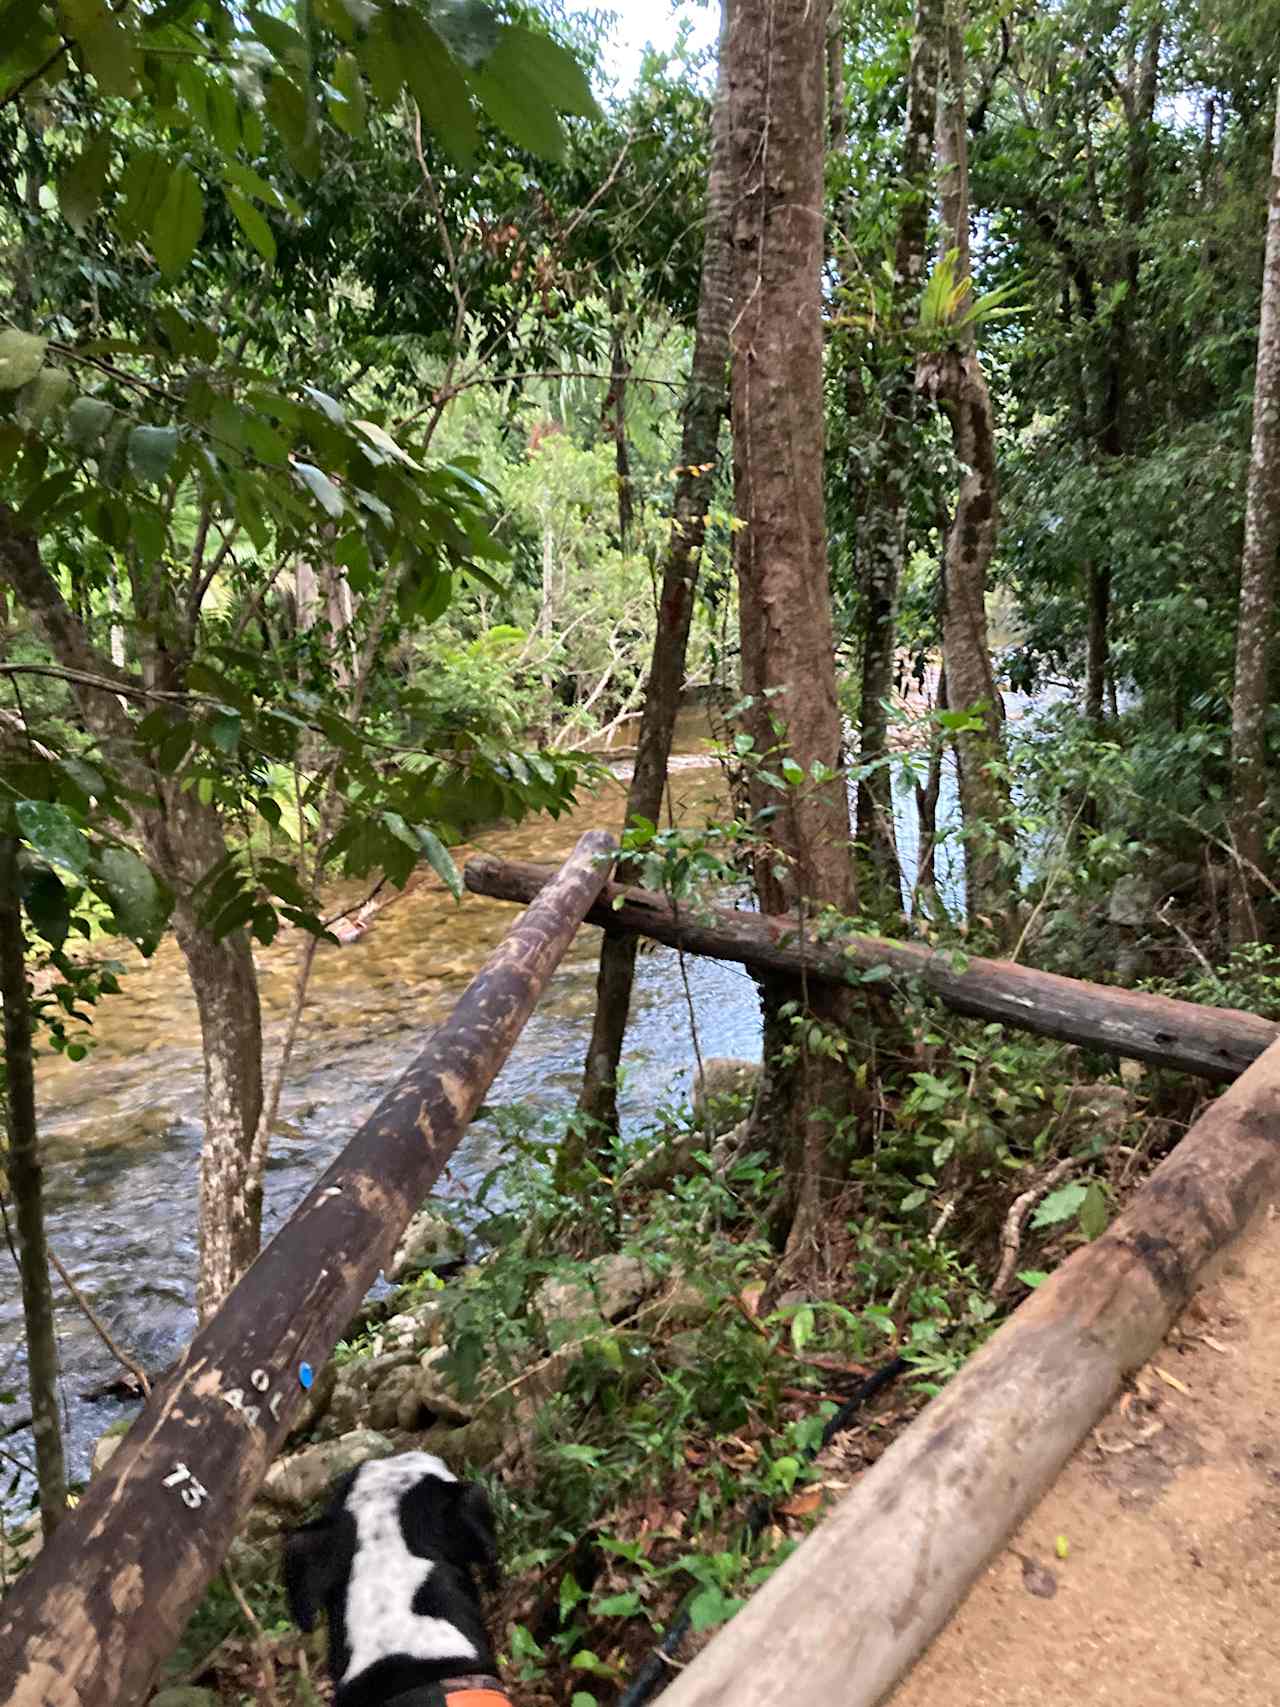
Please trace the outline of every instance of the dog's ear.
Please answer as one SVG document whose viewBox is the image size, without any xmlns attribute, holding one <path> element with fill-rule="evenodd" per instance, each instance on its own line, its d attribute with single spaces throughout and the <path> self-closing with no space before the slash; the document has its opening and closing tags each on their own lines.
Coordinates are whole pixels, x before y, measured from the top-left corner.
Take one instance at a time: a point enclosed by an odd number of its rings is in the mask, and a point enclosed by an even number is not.
<svg viewBox="0 0 1280 1707">
<path fill-rule="evenodd" d="M 295 1530 L 287 1537 L 284 1550 L 284 1580 L 291 1617 L 305 1633 L 311 1632 L 331 1595 L 349 1573 L 353 1546 L 353 1522 L 344 1507 L 345 1490 L 319 1518 Z"/>
<path fill-rule="evenodd" d="M 456 1517 L 461 1544 L 462 1563 L 476 1567 L 488 1588 L 496 1588 L 498 1579 L 498 1552 L 495 1519 L 489 1498 L 484 1488 L 479 1483 L 467 1483 L 461 1489 L 456 1510 Z"/>
</svg>

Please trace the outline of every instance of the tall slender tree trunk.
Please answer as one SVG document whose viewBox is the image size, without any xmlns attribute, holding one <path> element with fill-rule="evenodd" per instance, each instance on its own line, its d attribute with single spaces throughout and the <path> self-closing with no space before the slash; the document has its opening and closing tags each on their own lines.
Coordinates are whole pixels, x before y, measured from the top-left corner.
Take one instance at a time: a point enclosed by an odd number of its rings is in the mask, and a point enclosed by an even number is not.
<svg viewBox="0 0 1280 1707">
<path fill-rule="evenodd" d="M 610 323 L 610 383 L 604 406 L 605 426 L 614 441 L 617 490 L 619 551 L 626 552 L 634 520 L 634 501 L 626 426 L 626 398 L 630 368 L 627 360 L 623 319 L 623 293 L 615 283 L 609 291 Z"/>
<path fill-rule="evenodd" d="M 1121 271 L 1124 289 L 1110 316 L 1108 359 L 1102 390 L 1101 449 L 1105 457 L 1119 459 L 1127 453 L 1131 443 L 1132 396 L 1135 382 L 1132 328 L 1137 311 L 1141 269 L 1140 229 L 1145 219 L 1149 196 L 1151 131 L 1158 88 L 1159 61 L 1164 29 L 1163 7 L 1159 2 L 1148 20 L 1142 53 L 1122 94 L 1128 125 L 1125 192 L 1125 235 Z M 1093 563 L 1088 566 L 1085 717 L 1093 731 L 1100 734 L 1105 726 L 1105 684 L 1109 670 L 1112 587 L 1111 564 Z M 1096 806 L 1087 802 L 1086 818 L 1096 822 Z"/>
<path fill-rule="evenodd" d="M 727 44 L 730 143 L 736 206 L 733 227 L 736 314 L 732 338 L 732 403 L 736 513 L 744 524 L 736 539 L 743 688 L 749 704 L 744 720 L 762 766 L 750 772 L 750 804 L 768 838 L 756 861 L 756 881 L 763 911 L 812 917 L 824 905 L 851 912 L 855 899 L 846 789 L 836 770 L 841 746 L 824 523 L 822 315 L 825 9 L 811 0 L 734 0 Z M 849 1005 L 845 992 L 798 991 L 789 981 L 767 980 L 763 986 L 767 1070 L 758 1111 L 782 1159 L 791 1214 L 790 1253 L 801 1253 L 815 1229 L 832 1127 L 849 1109 L 852 1078 L 841 1064 L 796 1044 L 785 1006 L 798 1000 L 821 1022 L 843 1030 Z M 794 786 L 779 789 L 767 776 L 788 760 L 800 768 Z"/>
<path fill-rule="evenodd" d="M 943 652 L 950 709 L 973 713 L 975 727 L 956 733 L 960 799 L 965 833 L 967 913 L 998 931 L 1007 913 L 1000 844 L 1008 829 L 1009 795 L 1003 768 L 1003 711 L 991 661 L 985 605 L 987 578 L 997 539 L 998 511 L 994 413 L 972 326 L 962 320 L 972 307 L 971 285 L 958 300 L 956 338 L 946 350 L 922 363 L 922 382 L 946 413 L 962 475 L 944 553 Z M 944 245 L 954 254 L 957 282 L 971 280 L 970 225 L 962 2 L 956 0 L 947 25 L 947 96 L 938 127 Z"/>
<path fill-rule="evenodd" d="M 133 826 L 152 867 L 175 893 L 174 925 L 197 999 L 206 1074 L 205 1127 L 201 1164 L 200 1247 L 197 1300 L 201 1320 L 207 1319 L 258 1252 L 261 1194 L 252 1188 L 251 1156 L 262 1099 L 261 1018 L 256 972 L 249 940 L 242 930 L 216 941 L 192 899 L 198 885 L 229 852 L 216 809 L 139 762 L 134 722 L 115 693 L 73 683 L 80 714 L 123 779 L 141 796 L 159 805 L 132 805 Z M 41 561 L 37 540 L 0 504 L 0 571 L 33 619 L 57 661 L 67 670 L 111 681 L 115 667 L 92 646 L 84 628 Z M 168 690 L 181 685 L 168 674 L 147 683 Z"/>
<path fill-rule="evenodd" d="M 864 607 L 859 762 L 877 767 L 859 779 L 857 794 L 857 840 L 868 857 L 882 906 L 900 906 L 900 881 L 893 827 L 892 780 L 888 764 L 888 703 L 894 687 L 898 603 L 906 548 L 908 503 L 915 455 L 916 392 L 914 366 L 907 350 L 894 345 L 877 450 L 877 464 L 858 545 Z M 924 278 L 939 76 L 944 34 L 943 0 L 916 0 L 915 6 L 903 154 L 904 201 L 895 246 L 892 339 L 902 338 L 915 315 Z"/>
<path fill-rule="evenodd" d="M 1260 935 L 1255 903 L 1264 856 L 1264 811 L 1266 800 L 1266 724 L 1277 552 L 1280 548 L 1280 85 L 1278 81 L 1276 125 L 1269 196 L 1260 320 L 1257 351 L 1251 455 L 1248 475 L 1232 712 L 1232 829 L 1237 858 L 1232 873 L 1230 923 L 1232 942 L 1241 944 Z"/>
<path fill-rule="evenodd" d="M 728 167 L 728 129 L 724 45 L 730 0 L 726 0 L 706 202 L 701 279 L 689 384 L 684 405 L 681 454 L 653 648 L 626 811 L 628 824 L 641 817 L 658 822 L 676 718 L 679 710 L 706 518 L 715 476 L 720 429 L 728 397 L 727 368 L 733 297 L 733 261 L 730 237 L 732 198 Z M 601 951 L 595 1015 L 578 1108 L 598 1137 L 618 1131 L 616 1079 L 630 1003 L 638 942 L 635 937 L 606 932 Z M 580 1165 L 586 1134 L 576 1142 L 565 1142 L 559 1170 L 563 1179 Z"/>
<path fill-rule="evenodd" d="M 65 1466 L 57 1402 L 58 1361 L 44 1214 L 43 1181 L 36 1120 L 30 996 L 25 965 L 25 937 L 19 888 L 18 841 L 12 834 L 0 835 L 0 994 L 3 1004 L 8 1147 L 7 1158 L 8 1189 L 14 1205 L 41 1523 L 46 1540 L 65 1513 L 67 1492 Z"/>
</svg>

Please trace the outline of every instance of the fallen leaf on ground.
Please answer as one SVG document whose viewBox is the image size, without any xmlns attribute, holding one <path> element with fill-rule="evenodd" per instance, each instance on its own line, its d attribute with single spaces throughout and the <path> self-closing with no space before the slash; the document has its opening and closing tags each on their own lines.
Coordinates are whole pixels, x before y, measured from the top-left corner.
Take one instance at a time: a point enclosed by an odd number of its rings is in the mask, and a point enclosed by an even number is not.
<svg viewBox="0 0 1280 1707">
<path fill-rule="evenodd" d="M 1212 1350 L 1221 1354 L 1228 1355 L 1232 1354 L 1232 1347 L 1208 1334 L 1199 1336 L 1201 1342 Z"/>
<path fill-rule="evenodd" d="M 797 1518 L 810 1515 L 818 1509 L 822 1503 L 822 1488 L 813 1486 L 792 1497 L 777 1508 L 782 1515 Z"/>
</svg>

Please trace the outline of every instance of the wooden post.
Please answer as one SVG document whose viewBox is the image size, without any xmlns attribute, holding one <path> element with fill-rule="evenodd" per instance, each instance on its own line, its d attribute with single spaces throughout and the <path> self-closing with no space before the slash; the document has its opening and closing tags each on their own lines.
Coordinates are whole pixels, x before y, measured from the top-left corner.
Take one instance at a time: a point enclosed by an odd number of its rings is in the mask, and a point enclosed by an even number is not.
<svg viewBox="0 0 1280 1707">
<path fill-rule="evenodd" d="M 1214 1259 L 1222 1256 L 1280 1190 L 1280 1044 L 1275 1044 L 1213 1104 L 1105 1234 L 1079 1250 L 1035 1292 L 862 1478 L 834 1511 L 663 1695 L 664 1707 L 783 1707 L 795 1700 L 799 1678 L 808 1697 L 835 1707 L 874 1707 L 924 1651 L 987 1562 L 1046 1490 L 1127 1377 L 1149 1359 Z"/>
<path fill-rule="evenodd" d="M 124 1707 L 141 1699 L 211 1577 L 306 1397 L 306 1365 L 318 1371 L 451 1154 L 607 875 L 616 843 L 603 831 L 585 835 L 556 877 L 506 936 L 429 1042 L 187 1349 L 172 1374 L 159 1386 L 102 1474 L 0 1606 L 0 1671 L 7 1707 Z"/>
<path fill-rule="evenodd" d="M 854 983 L 867 971 L 887 965 L 898 980 L 918 979 L 927 991 L 952 1010 L 1115 1055 L 1224 1082 L 1232 1081 L 1280 1036 L 1280 1027 L 1253 1014 L 1091 983 L 997 960 L 955 957 L 918 945 L 853 934 L 819 942 L 804 936 L 794 918 L 707 907 L 677 914 L 663 895 L 609 883 L 587 915 L 587 922 L 609 929 L 634 932 L 694 953 L 742 963 L 755 970 Z M 502 899 L 527 902 L 549 880 L 553 868 L 526 862 L 506 862 L 480 855 L 466 864 L 464 881 L 474 892 Z"/>
</svg>

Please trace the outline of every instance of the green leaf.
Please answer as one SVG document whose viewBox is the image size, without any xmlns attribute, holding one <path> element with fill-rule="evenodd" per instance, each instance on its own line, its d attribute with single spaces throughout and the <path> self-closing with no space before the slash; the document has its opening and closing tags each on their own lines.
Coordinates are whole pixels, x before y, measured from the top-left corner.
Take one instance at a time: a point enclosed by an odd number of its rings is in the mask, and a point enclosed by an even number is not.
<svg viewBox="0 0 1280 1707">
<path fill-rule="evenodd" d="M 472 69 L 478 68 L 493 51 L 498 41 L 500 26 L 492 6 L 485 0 L 437 0 L 432 9 L 433 24 L 454 57 Z"/>
<path fill-rule="evenodd" d="M 83 877 L 88 875 L 92 853 L 91 847 L 81 828 L 63 807 L 44 801 L 20 800 L 14 809 L 19 832 L 26 841 L 52 863 L 62 866 Z"/>
<path fill-rule="evenodd" d="M 317 128 L 314 124 L 306 92 L 294 82 L 280 73 L 269 77 L 265 103 L 268 115 L 279 131 L 291 163 L 301 176 L 311 178 L 317 176 L 322 162 Z"/>
<path fill-rule="evenodd" d="M 718 1586 L 706 1586 L 690 1601 L 689 1612 L 692 1628 L 695 1633 L 707 1630 L 731 1618 L 742 1606 L 741 1600 L 728 1595 Z"/>
<path fill-rule="evenodd" d="M 1017 1279 L 1030 1289 L 1034 1290 L 1044 1283 L 1049 1277 L 1047 1271 L 1033 1270 L 1018 1271 Z"/>
<path fill-rule="evenodd" d="M 89 451 L 99 442 L 109 426 L 115 413 L 114 407 L 103 399 L 82 395 L 74 401 L 69 408 L 66 423 L 66 436 L 70 444 L 81 453 Z"/>
<path fill-rule="evenodd" d="M 495 50 L 471 80 L 491 120 L 515 143 L 542 158 L 558 162 L 564 156 L 565 137 L 556 113 L 556 105 L 566 105 L 569 111 L 596 111 L 587 89 L 585 99 L 565 63 L 577 69 L 570 56 L 549 38 L 519 26 L 506 26 Z M 538 56 L 554 67 L 553 79 L 559 95 L 550 97 L 529 64 L 529 55 Z"/>
<path fill-rule="evenodd" d="M 339 99 L 330 99 L 329 110 L 336 125 L 348 135 L 357 136 L 363 133 L 366 125 L 367 107 L 363 79 L 359 62 L 351 52 L 345 52 L 338 55 L 333 72 L 333 88 Z"/>
<path fill-rule="evenodd" d="M 320 469 L 309 463 L 297 462 L 293 464 L 293 472 L 308 488 L 330 517 L 337 518 L 345 513 L 345 501 L 340 491 Z"/>
<path fill-rule="evenodd" d="M 558 111 L 590 118 L 600 118 L 600 111 L 592 93 L 586 72 L 570 50 L 547 33 L 519 25 L 507 25 L 484 69 L 491 70 L 494 59 L 518 69 L 525 79 L 534 83 L 542 96 Z"/>
<path fill-rule="evenodd" d="M 591 1607 L 593 1615 L 609 1617 L 632 1617 L 641 1610 L 642 1603 L 639 1594 L 633 1590 L 602 1598 Z"/>
<path fill-rule="evenodd" d="M 169 166 L 164 156 L 154 150 L 146 149 L 134 152 L 125 168 L 120 181 L 121 207 L 115 219 L 122 236 L 135 238 L 150 230 L 169 183 Z"/>
<path fill-rule="evenodd" d="M 185 267 L 194 253 L 203 230 L 204 218 L 203 195 L 195 175 L 185 163 L 181 163 L 170 172 L 166 189 L 156 208 L 150 231 L 151 246 L 162 273 L 167 277 L 173 277 Z"/>
<path fill-rule="evenodd" d="M 128 446 L 128 460 L 130 468 L 139 479 L 155 483 L 162 481 L 167 474 L 175 456 L 178 443 L 178 430 L 173 427 L 137 426 L 130 432 Z"/>
<path fill-rule="evenodd" d="M 276 245 L 274 236 L 265 218 L 253 204 L 234 190 L 227 189 L 225 193 L 228 205 L 241 229 L 252 245 L 269 265 L 274 265 L 276 257 Z"/>
<path fill-rule="evenodd" d="M 83 232 L 101 202 L 111 158 L 113 145 L 110 133 L 103 131 L 91 137 L 78 157 L 60 175 L 58 181 L 59 210 L 75 232 Z"/>
<path fill-rule="evenodd" d="M 34 929 L 54 947 L 59 949 L 65 941 L 71 927 L 71 913 L 69 896 L 62 882 L 52 870 L 43 868 L 31 874 L 23 896 L 24 906 Z"/>
<path fill-rule="evenodd" d="M 137 83 L 134 44 L 129 34 L 112 15 L 107 14 L 92 28 L 78 35 L 78 45 L 85 65 L 104 94 L 123 97 L 135 94 Z"/>
<path fill-rule="evenodd" d="M 0 331 L 0 392 L 18 389 L 34 379 L 43 366 L 47 340 L 35 335 L 12 330 Z"/>
<path fill-rule="evenodd" d="M 1080 1182 L 1070 1182 L 1047 1195 L 1031 1217 L 1031 1225 L 1034 1229 L 1058 1225 L 1076 1216 L 1084 1202 L 1088 1188 Z"/>
<path fill-rule="evenodd" d="M 396 43 L 393 37 L 389 11 L 384 8 L 377 12 L 370 23 L 367 35 L 360 49 L 367 75 L 376 98 L 381 105 L 389 107 L 395 102 L 403 85 L 405 69 Z"/>
<path fill-rule="evenodd" d="M 1106 1230 L 1110 1219 L 1108 1202 L 1103 1186 L 1096 1180 L 1089 1184 L 1079 1211 L 1079 1225 L 1086 1238 L 1091 1241 L 1099 1237 Z"/>
<path fill-rule="evenodd" d="M 250 11 L 248 15 L 251 28 L 256 36 L 278 60 L 303 73 L 309 72 L 310 58 L 307 43 L 299 31 L 280 19 L 258 11 Z"/>
<path fill-rule="evenodd" d="M 28 427 L 36 426 L 65 403 L 73 387 L 71 375 L 65 368 L 45 367 L 19 394 L 16 413 L 19 420 Z"/>
<path fill-rule="evenodd" d="M 408 10 L 397 10 L 392 16 L 393 38 L 401 49 L 407 82 L 424 120 L 460 167 L 467 171 L 472 167 L 479 134 L 463 73 L 451 59 L 441 38 L 423 18 Z"/>
<path fill-rule="evenodd" d="M 418 824 L 415 828 L 417 838 L 430 865 L 449 890 L 455 901 L 461 901 L 463 892 L 462 878 L 448 851 L 432 830 Z"/>
</svg>

